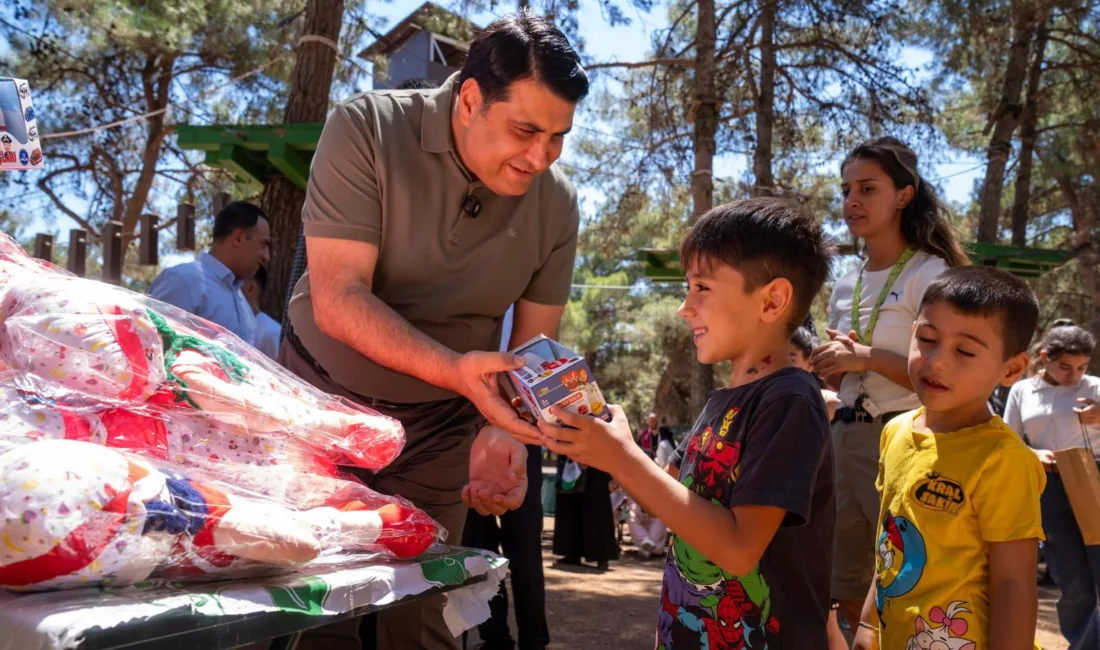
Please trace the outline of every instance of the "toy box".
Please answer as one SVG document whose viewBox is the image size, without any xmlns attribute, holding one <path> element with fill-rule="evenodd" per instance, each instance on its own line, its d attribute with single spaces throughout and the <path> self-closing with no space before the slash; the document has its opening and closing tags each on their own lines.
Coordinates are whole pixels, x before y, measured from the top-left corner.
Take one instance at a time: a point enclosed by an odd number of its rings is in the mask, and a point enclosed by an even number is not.
<svg viewBox="0 0 1100 650">
<path fill-rule="evenodd" d="M 43 169 L 44 165 L 35 113 L 32 105 L 29 85 L 26 80 L 0 77 L 0 171 L 35 169 Z"/>
<path fill-rule="evenodd" d="M 526 359 L 526 366 L 508 373 L 509 378 L 529 411 L 547 422 L 559 423 L 549 412 L 550 407 L 556 405 L 570 412 L 598 417 L 607 421 L 611 421 L 611 414 L 603 397 L 585 360 L 575 352 L 548 337 L 540 335 L 511 352 Z"/>
</svg>

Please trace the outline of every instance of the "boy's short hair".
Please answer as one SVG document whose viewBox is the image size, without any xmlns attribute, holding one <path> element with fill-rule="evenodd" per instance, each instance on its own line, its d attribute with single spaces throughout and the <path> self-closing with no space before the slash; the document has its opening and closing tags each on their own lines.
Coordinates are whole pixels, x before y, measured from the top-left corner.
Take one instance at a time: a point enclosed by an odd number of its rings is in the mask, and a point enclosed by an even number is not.
<svg viewBox="0 0 1100 650">
<path fill-rule="evenodd" d="M 947 270 L 927 287 L 920 303 L 920 309 L 933 302 L 943 301 L 962 314 L 987 317 L 997 317 L 1001 320 L 1004 358 L 1009 358 L 1026 351 L 1036 329 L 1039 313 L 1039 306 L 1036 296 L 1025 282 L 1011 274 L 989 266 L 967 266 Z"/>
<path fill-rule="evenodd" d="M 785 199 L 765 197 L 735 201 L 713 208 L 699 219 L 684 239 L 680 251 L 680 266 L 685 272 L 693 265 L 725 264 L 744 276 L 746 291 L 752 291 L 780 277 L 787 279 L 793 286 L 792 309 L 788 316 L 787 335 L 791 334 L 807 317 L 813 299 L 828 276 L 835 247 L 831 239 L 825 235 L 816 219 L 796 203 Z"/>
</svg>

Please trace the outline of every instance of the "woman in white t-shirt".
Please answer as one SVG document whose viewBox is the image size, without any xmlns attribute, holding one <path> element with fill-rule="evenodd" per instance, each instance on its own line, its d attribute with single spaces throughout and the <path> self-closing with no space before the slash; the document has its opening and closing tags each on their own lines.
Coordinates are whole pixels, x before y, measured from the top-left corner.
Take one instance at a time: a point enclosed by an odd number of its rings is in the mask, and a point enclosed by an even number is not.
<svg viewBox="0 0 1100 650">
<path fill-rule="evenodd" d="M 925 288 L 945 269 L 969 263 L 955 237 L 931 185 L 919 178 L 916 152 L 897 139 L 886 137 L 864 142 L 848 155 L 841 167 L 844 218 L 852 235 L 863 240 L 866 260 L 835 283 L 830 299 L 828 341 L 813 352 L 814 371 L 838 390 L 840 405 L 834 417 L 832 430 L 838 506 L 834 548 L 832 593 L 854 630 L 875 569 L 874 538 L 876 533 L 879 503 L 876 487 L 881 429 L 891 417 L 920 406 L 908 378 L 907 359 L 912 327 Z"/>
<path fill-rule="evenodd" d="M 1100 378 L 1084 374 L 1096 345 L 1091 333 L 1066 321 L 1059 321 L 1046 333 L 1040 346 L 1040 372 L 1035 376 L 1013 385 L 1006 402 L 1004 419 L 1035 451 L 1048 473 L 1046 487 L 1041 497 L 1042 521 L 1045 534 L 1044 555 L 1060 593 L 1057 609 L 1061 631 L 1072 647 L 1089 648 L 1100 647 L 1100 617 L 1097 594 L 1100 583 L 1100 546 L 1086 546 L 1059 476 L 1053 452 L 1071 447 L 1085 447 L 1100 452 Z"/>
</svg>

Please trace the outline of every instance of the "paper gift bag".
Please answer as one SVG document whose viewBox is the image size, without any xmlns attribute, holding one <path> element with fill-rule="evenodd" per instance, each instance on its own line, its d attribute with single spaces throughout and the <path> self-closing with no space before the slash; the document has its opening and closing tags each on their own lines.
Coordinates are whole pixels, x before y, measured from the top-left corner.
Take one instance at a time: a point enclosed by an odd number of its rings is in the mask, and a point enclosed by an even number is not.
<svg viewBox="0 0 1100 650">
<path fill-rule="evenodd" d="M 1100 476 L 1093 453 L 1084 447 L 1075 447 L 1054 452 L 1058 470 L 1086 545 L 1100 545 Z"/>
</svg>

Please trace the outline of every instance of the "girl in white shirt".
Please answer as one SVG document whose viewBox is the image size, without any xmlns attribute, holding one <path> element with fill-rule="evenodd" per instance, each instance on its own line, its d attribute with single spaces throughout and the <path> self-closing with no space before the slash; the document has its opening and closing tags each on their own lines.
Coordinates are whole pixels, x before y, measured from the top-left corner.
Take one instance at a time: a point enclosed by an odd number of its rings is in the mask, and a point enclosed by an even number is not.
<svg viewBox="0 0 1100 650">
<path fill-rule="evenodd" d="M 1047 484 L 1041 498 L 1042 522 L 1045 534 L 1044 555 L 1053 577 L 1061 592 L 1057 607 L 1061 631 L 1072 647 L 1093 648 L 1100 646 L 1100 613 L 1098 609 L 1097 589 L 1100 585 L 1100 546 L 1086 546 L 1059 476 L 1053 452 L 1072 447 L 1087 447 L 1100 452 L 1100 378 L 1085 374 L 1096 342 L 1090 333 L 1068 321 L 1059 321 L 1046 333 L 1040 346 L 1040 371 L 1036 376 L 1020 381 L 1012 387 L 1006 403 L 1004 421 L 1022 436 L 1035 451 L 1048 473 Z"/>
<path fill-rule="evenodd" d="M 887 137 L 862 143 L 848 155 L 841 167 L 844 217 L 852 235 L 863 240 L 867 260 L 835 283 L 830 300 L 828 342 L 815 349 L 812 361 L 815 372 L 838 390 L 839 402 L 832 429 L 838 506 L 833 559 L 833 597 L 841 601 L 841 610 L 855 630 L 876 564 L 873 540 L 877 530 L 879 502 L 875 485 L 878 469 L 880 435 L 886 420 L 920 405 L 908 378 L 907 357 L 912 328 L 925 287 L 945 269 L 969 263 L 955 237 L 931 185 L 919 177 L 916 153 L 900 141 Z M 851 540 L 870 540 L 864 545 Z"/>
</svg>

